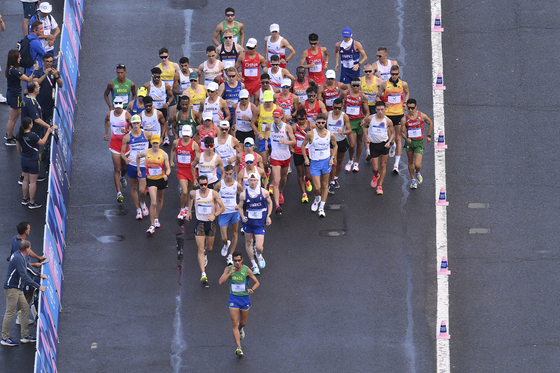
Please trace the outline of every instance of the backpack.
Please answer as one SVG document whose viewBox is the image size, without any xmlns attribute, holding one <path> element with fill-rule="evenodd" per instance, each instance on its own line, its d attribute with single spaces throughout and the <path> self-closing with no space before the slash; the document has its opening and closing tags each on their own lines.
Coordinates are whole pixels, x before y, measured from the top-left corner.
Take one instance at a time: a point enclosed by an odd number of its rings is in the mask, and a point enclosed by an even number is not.
<svg viewBox="0 0 560 373">
<path fill-rule="evenodd" d="M 21 58 L 19 65 L 21 67 L 25 68 L 29 68 L 33 67 L 35 61 L 34 60 L 31 55 L 30 41 L 28 37 L 27 36 L 20 40 L 17 44 L 17 49 L 19 50 Z"/>
</svg>

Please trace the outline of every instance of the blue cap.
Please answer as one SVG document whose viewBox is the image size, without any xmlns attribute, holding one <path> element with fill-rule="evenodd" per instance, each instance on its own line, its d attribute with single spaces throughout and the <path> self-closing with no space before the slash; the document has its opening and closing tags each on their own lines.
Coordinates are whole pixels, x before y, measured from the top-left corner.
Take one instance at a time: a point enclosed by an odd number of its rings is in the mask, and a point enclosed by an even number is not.
<svg viewBox="0 0 560 373">
<path fill-rule="evenodd" d="M 189 79 L 194 79 L 198 80 L 198 74 L 196 72 L 192 71 L 189 75 Z"/>
<path fill-rule="evenodd" d="M 345 28 L 342 33 L 342 36 L 345 37 L 352 37 L 352 32 L 350 28 Z"/>
</svg>

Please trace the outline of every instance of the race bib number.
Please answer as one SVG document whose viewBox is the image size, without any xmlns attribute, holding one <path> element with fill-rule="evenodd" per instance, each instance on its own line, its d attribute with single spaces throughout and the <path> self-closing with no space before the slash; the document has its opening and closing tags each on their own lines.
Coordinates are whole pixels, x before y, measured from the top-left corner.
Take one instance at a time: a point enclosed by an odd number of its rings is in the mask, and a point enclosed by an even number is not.
<svg viewBox="0 0 560 373">
<path fill-rule="evenodd" d="M 244 283 L 238 284 L 240 283 L 231 283 L 231 291 L 234 292 L 245 292 L 246 290 L 246 284 Z"/>
<path fill-rule="evenodd" d="M 350 59 L 346 60 L 342 60 L 342 66 L 345 68 L 351 69 L 354 65 L 355 64 L 354 60 Z"/>
<path fill-rule="evenodd" d="M 121 131 L 126 127 L 114 126 L 113 125 L 112 130 L 113 134 L 118 135 L 123 135 L 125 134 Z"/>
<path fill-rule="evenodd" d="M 149 167 L 148 171 L 150 176 L 157 176 L 162 175 L 162 171 L 163 171 L 161 167 Z"/>
<path fill-rule="evenodd" d="M 338 130 L 341 129 L 342 129 L 342 125 L 337 123 L 333 124 L 329 124 L 328 126 L 328 129 L 330 132 L 334 134 L 338 134 L 339 133 Z"/>
<path fill-rule="evenodd" d="M 303 94 L 296 94 L 297 98 L 298 97 L 300 104 L 303 102 L 307 101 L 307 94 L 305 93 L 301 93 Z"/>
<path fill-rule="evenodd" d="M 325 102 L 326 104 L 326 106 L 332 107 L 334 104 L 334 100 L 337 98 L 333 97 L 331 98 L 326 98 Z"/>
<path fill-rule="evenodd" d="M 196 112 L 200 112 L 200 104 L 193 104 L 192 106 L 193 110 L 198 111 Z"/>
<path fill-rule="evenodd" d="M 389 95 L 388 98 L 388 102 L 391 104 L 397 104 L 401 103 L 401 96 L 400 94 L 398 95 Z"/>
<path fill-rule="evenodd" d="M 224 63 L 224 70 L 230 67 L 236 66 L 235 65 L 235 59 L 231 59 L 225 59 L 221 61 Z"/>
<path fill-rule="evenodd" d="M 417 138 L 422 137 L 422 133 L 421 128 L 411 128 L 413 129 L 408 129 L 408 137 L 411 138 Z"/>
<path fill-rule="evenodd" d="M 248 77 L 254 77 L 258 76 L 258 68 L 256 67 L 248 67 L 250 68 L 245 68 L 245 76 Z"/>
<path fill-rule="evenodd" d="M 212 207 L 213 206 L 209 205 L 198 204 L 197 208 L 197 212 L 202 215 L 208 215 L 212 213 Z"/>
<path fill-rule="evenodd" d="M 205 141 L 201 141 L 200 146 L 201 150 L 204 150 L 202 151 L 206 150 L 206 146 L 204 142 Z"/>
<path fill-rule="evenodd" d="M 291 115 L 291 108 L 283 108 L 283 111 L 284 115 L 289 116 L 287 115 Z"/>
<path fill-rule="evenodd" d="M 365 94 L 368 100 L 369 105 L 370 104 L 375 103 L 376 99 L 376 95 L 375 94 L 371 94 L 367 93 Z"/>
<path fill-rule="evenodd" d="M 301 148 L 304 140 L 302 139 L 296 139 L 296 146 L 300 148 Z"/>
<path fill-rule="evenodd" d="M 129 100 L 128 94 L 124 95 L 119 95 L 115 96 L 118 97 L 122 99 L 123 103 L 124 107 L 125 106 L 128 104 Z"/>
<path fill-rule="evenodd" d="M 258 211 L 253 210 L 249 210 L 248 213 L 248 218 L 251 219 L 262 219 L 263 213 L 262 215 L 263 211 L 261 210 L 256 210 Z"/>
<path fill-rule="evenodd" d="M 322 148 L 324 149 L 315 149 L 314 152 L 316 157 L 320 159 L 325 159 L 329 157 L 330 155 L 330 149 L 326 148 Z"/>
<path fill-rule="evenodd" d="M 316 63 L 315 62 L 315 67 L 311 67 L 309 68 L 309 72 L 317 73 L 322 71 L 322 63 L 320 62 Z"/>
<path fill-rule="evenodd" d="M 238 36 L 236 35 L 234 35 L 232 41 L 233 39 L 233 43 L 237 43 L 238 39 Z"/>
<path fill-rule="evenodd" d="M 191 154 L 178 154 L 178 163 L 185 164 L 190 164 L 191 162 Z"/>
<path fill-rule="evenodd" d="M 387 129 L 384 127 L 380 127 L 372 126 L 373 134 L 377 136 L 383 136 L 387 135 Z"/>
<path fill-rule="evenodd" d="M 236 203 L 235 197 L 225 197 L 223 196 L 221 197 L 224 204 L 224 206 L 229 207 L 233 207 L 237 204 Z"/>
<path fill-rule="evenodd" d="M 346 113 L 349 115 L 359 115 L 360 113 L 360 107 L 358 106 L 347 106 Z"/>
</svg>

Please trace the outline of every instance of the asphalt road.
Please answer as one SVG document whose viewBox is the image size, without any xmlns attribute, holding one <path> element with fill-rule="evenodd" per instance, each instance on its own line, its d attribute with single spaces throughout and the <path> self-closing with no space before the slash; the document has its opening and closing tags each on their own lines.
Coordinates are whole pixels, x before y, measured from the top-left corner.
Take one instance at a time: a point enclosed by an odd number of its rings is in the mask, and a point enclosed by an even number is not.
<svg viewBox="0 0 560 373">
<path fill-rule="evenodd" d="M 208 265 L 210 288 L 201 288 L 191 222 L 183 235 L 175 219 L 179 207 L 178 184 L 173 176 L 167 191 L 161 226 L 152 237 L 146 237 L 147 222 L 136 222 L 129 191 L 125 190 L 125 204 L 116 204 L 108 144 L 103 141 L 103 119 L 108 110 L 101 95 L 117 63 L 126 63 L 129 77 L 139 86 L 149 80 L 149 69 L 159 61 L 157 49 L 169 48 L 172 61 L 178 61 L 184 50 L 195 66 L 202 62 L 216 24 L 223 19 L 224 2 L 169 1 L 169 8 L 141 0 L 133 5 L 102 1 L 86 1 L 75 137 L 58 368 L 62 371 L 107 372 L 127 369 L 129 371 L 340 371 L 342 369 L 356 372 L 430 372 L 435 370 L 435 211 L 433 174 L 433 147 L 427 146 L 423 164 L 424 183 L 417 190 L 408 189 L 408 178 L 389 174 L 384 184 L 385 195 L 377 197 L 369 186 L 371 172 L 362 157 L 360 173 L 341 175 L 341 189 L 328 199 L 327 219 L 321 220 L 300 203 L 295 174 L 289 175 L 283 217 L 273 217 L 273 225 L 266 230 L 265 255 L 267 266 L 259 277 L 261 286 L 252 298 L 253 303 L 243 343 L 244 358 L 235 357 L 226 297 L 229 288 L 216 284 L 224 266 L 218 236 Z M 533 71 L 558 61 L 552 44 L 558 18 L 552 13 L 525 10 L 524 4 L 443 3 L 452 372 L 552 372 L 558 366 L 555 311 L 558 280 L 551 280 L 557 253 L 551 244 L 559 239 L 555 225 L 558 215 L 554 199 L 557 173 L 548 169 L 559 159 L 551 136 L 527 135 L 528 129 L 510 123 L 544 121 L 545 108 L 552 111 L 555 69 L 549 69 L 538 82 L 546 87 L 538 93 L 525 94 L 533 89 Z M 431 51 L 429 2 L 395 2 L 384 6 L 363 2 L 341 5 L 337 1 L 310 2 L 290 10 L 284 4 L 265 4 L 250 0 L 237 7 L 237 20 L 245 23 L 246 37 L 258 37 L 260 53 L 271 22 L 280 24 L 280 30 L 296 50 L 297 56 L 307 47 L 307 35 L 316 31 L 321 45 L 328 46 L 331 59 L 342 28 L 351 26 L 356 39 L 363 44 L 371 62 L 379 45 L 389 47 L 389 57 L 398 61 L 420 110 L 431 116 Z M 184 239 L 184 261 L 177 259 L 176 238 Z M 490 228 L 490 234 L 469 235 L 469 228 Z M 4 237 L 12 237 L 14 222 L 2 225 Z M 469 202 L 489 203 L 489 209 L 468 209 Z M 327 236 L 329 229 L 345 233 L 339 237 Z M 547 9 L 549 1 L 526 9 Z M 529 163 L 528 150 L 540 149 Z M 185 19 L 189 20 L 188 44 L 186 44 Z M 527 72 L 527 55 L 535 66 Z M 185 5 L 197 10 L 183 11 Z"/>
</svg>

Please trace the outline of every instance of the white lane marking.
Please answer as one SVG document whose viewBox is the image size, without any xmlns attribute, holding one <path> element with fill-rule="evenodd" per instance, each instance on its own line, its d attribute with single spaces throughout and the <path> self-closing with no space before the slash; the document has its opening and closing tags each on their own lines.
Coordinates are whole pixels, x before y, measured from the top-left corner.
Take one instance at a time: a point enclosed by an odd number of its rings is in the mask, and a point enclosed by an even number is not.
<svg viewBox="0 0 560 373">
<path fill-rule="evenodd" d="M 437 328 L 434 332 L 434 338 L 439 332 L 439 328 L 442 320 L 445 320 L 448 326 L 448 333 L 452 334 L 452 324 L 449 319 L 449 276 L 437 275 L 437 317 L 436 324 Z M 447 207 L 436 206 L 436 257 L 437 263 L 444 256 L 449 257 L 447 250 Z M 444 90 L 433 90 L 433 102 L 434 130 L 433 139 L 436 140 L 435 134 L 439 134 L 439 130 L 445 133 L 444 108 Z M 438 73 L 443 71 L 442 38 L 442 32 L 431 32 L 432 55 L 432 72 L 433 82 L 436 81 Z M 435 150 L 434 162 L 435 164 L 435 194 L 436 202 L 439 197 L 439 192 L 441 188 L 446 188 L 446 177 L 445 150 Z M 436 361 L 438 373 L 450 373 L 450 353 L 449 340 L 436 339 Z M 441 13 L 441 0 L 431 0 L 431 22 L 434 22 L 436 15 Z"/>
<path fill-rule="evenodd" d="M 182 45 L 183 51 L 183 56 L 185 56 L 191 59 L 191 44 L 190 39 L 191 25 L 193 17 L 193 14 L 194 10 L 190 9 L 186 9 L 185 11 L 184 9 L 185 31 L 185 40 L 183 46 Z"/>
</svg>

